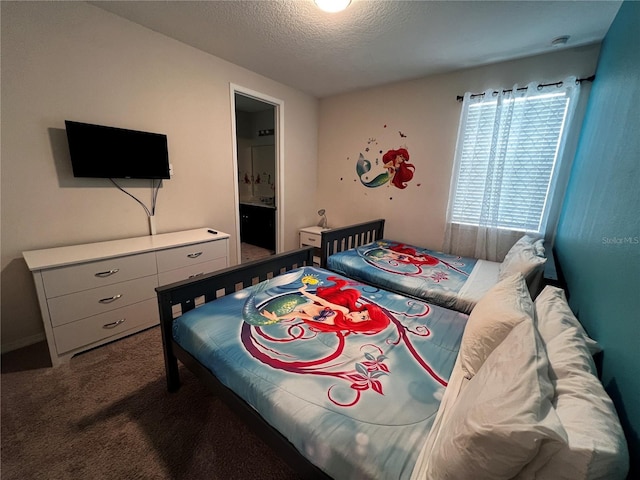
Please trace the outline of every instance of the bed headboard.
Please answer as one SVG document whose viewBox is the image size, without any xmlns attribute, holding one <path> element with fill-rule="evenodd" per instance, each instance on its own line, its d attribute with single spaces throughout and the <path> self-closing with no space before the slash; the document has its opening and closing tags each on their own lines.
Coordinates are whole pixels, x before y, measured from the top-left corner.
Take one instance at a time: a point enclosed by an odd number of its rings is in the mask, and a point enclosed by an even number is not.
<svg viewBox="0 0 640 480">
<path fill-rule="evenodd" d="M 328 257 L 332 254 L 353 248 L 370 243 L 376 240 L 383 239 L 385 219 L 378 219 L 372 221 L 326 230 L 321 233 L 321 245 L 320 266 L 324 268 Z"/>
</svg>

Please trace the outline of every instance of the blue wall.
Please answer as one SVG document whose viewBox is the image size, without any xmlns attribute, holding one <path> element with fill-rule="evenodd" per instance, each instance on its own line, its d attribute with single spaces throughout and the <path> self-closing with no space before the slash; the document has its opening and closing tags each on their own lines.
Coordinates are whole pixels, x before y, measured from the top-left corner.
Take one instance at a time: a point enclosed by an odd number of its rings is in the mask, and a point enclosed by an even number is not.
<svg viewBox="0 0 640 480">
<path fill-rule="evenodd" d="M 603 347 L 602 382 L 615 403 L 629 443 L 634 478 L 640 478 L 640 445 L 638 439 L 640 430 L 640 296 L 640 2 L 626 0 L 622 5 L 604 40 L 566 196 L 555 242 L 558 259 L 567 283 L 571 306 L 589 333 Z"/>
</svg>

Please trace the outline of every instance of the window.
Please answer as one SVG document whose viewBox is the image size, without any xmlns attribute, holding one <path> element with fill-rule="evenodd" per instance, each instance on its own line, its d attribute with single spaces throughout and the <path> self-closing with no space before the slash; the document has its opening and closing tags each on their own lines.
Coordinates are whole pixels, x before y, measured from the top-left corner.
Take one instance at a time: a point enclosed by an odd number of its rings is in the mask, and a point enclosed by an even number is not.
<svg viewBox="0 0 640 480">
<path fill-rule="evenodd" d="M 573 110 L 575 84 L 575 80 L 562 82 L 569 86 L 546 88 L 531 85 L 525 89 L 515 89 L 499 93 L 487 92 L 482 95 L 465 94 L 455 162 L 449 210 L 449 222 L 463 225 L 486 226 L 517 231 L 545 233 L 545 226 L 562 152 L 566 130 Z"/>
</svg>

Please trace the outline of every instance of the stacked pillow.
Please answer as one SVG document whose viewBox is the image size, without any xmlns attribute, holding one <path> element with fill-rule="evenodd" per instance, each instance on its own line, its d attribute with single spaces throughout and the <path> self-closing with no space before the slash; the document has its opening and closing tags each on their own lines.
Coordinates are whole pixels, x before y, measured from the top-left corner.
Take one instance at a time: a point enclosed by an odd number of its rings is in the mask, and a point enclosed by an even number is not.
<svg viewBox="0 0 640 480">
<path fill-rule="evenodd" d="M 543 243 L 543 239 L 536 239 L 530 236 L 525 235 L 513 245 L 505 257 L 499 268 L 499 281 L 517 273 L 521 273 L 530 287 L 538 274 L 542 272 L 546 261 Z"/>
<path fill-rule="evenodd" d="M 601 350 L 596 342 L 590 339 L 570 309 L 563 290 L 548 285 L 536 299 L 535 306 L 538 318 L 538 328 L 545 344 L 550 364 L 550 375 L 555 391 L 552 403 L 568 435 L 568 441 L 537 473 L 537 478 L 570 479 L 625 479 L 629 466 L 627 444 L 614 405 L 596 376 L 592 354 Z"/>
<path fill-rule="evenodd" d="M 598 478 L 624 479 L 629 466 L 625 439 L 613 405 L 594 373 L 592 354 L 599 350 L 597 343 L 590 339 L 571 311 L 561 289 L 546 287 L 534 304 L 531 300 L 522 273 L 517 273 L 499 282 L 478 303 L 470 315 L 461 344 L 458 361 L 465 377 L 469 380 L 455 400 L 435 440 L 428 460 L 426 477 L 430 479 L 594 479 Z"/>
<path fill-rule="evenodd" d="M 533 322 L 534 308 L 522 273 L 517 273 L 499 282 L 487 292 L 483 298 L 476 304 L 469 317 L 463 336 L 459 353 L 462 369 L 466 378 L 470 379 L 475 375 L 491 352 L 504 340 L 514 326 L 526 319 Z"/>
<path fill-rule="evenodd" d="M 537 315 L 537 328 L 543 340 L 547 346 L 554 338 L 564 335 L 575 336 L 578 343 L 584 342 L 591 355 L 601 352 L 601 348 L 594 340 L 590 338 L 569 307 L 564 291 L 558 287 L 547 286 L 536 299 L 535 304 L 535 308 Z"/>
<path fill-rule="evenodd" d="M 567 435 L 552 405 L 554 390 L 548 374 L 549 366 L 542 342 L 534 326 L 534 308 L 522 274 L 518 273 L 498 283 L 480 300 L 470 315 L 463 337 L 459 354 L 460 367 L 469 381 L 458 397 L 449 416 L 435 441 L 429 462 L 427 479 L 509 479 L 517 476 L 528 463 L 542 464 L 566 444 Z"/>
</svg>

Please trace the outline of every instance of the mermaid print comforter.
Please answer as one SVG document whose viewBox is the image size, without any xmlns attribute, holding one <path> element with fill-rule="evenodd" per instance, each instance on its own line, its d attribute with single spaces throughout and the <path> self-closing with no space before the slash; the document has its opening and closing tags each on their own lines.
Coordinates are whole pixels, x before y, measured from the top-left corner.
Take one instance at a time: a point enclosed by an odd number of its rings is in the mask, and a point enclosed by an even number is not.
<svg viewBox="0 0 640 480">
<path fill-rule="evenodd" d="M 327 268 L 353 278 L 445 307 L 469 313 L 475 304 L 475 298 L 465 299 L 463 288 L 470 277 L 478 261 L 475 259 L 446 254 L 389 240 L 381 240 L 332 255 L 327 259 Z"/>
<path fill-rule="evenodd" d="M 201 362 L 224 384 L 250 404 L 306 457 L 334 478 L 408 478 L 432 424 L 454 363 L 467 319 L 466 315 L 363 284 L 320 268 L 303 267 L 201 306 L 175 320 L 173 332 L 175 340 Z"/>
</svg>

